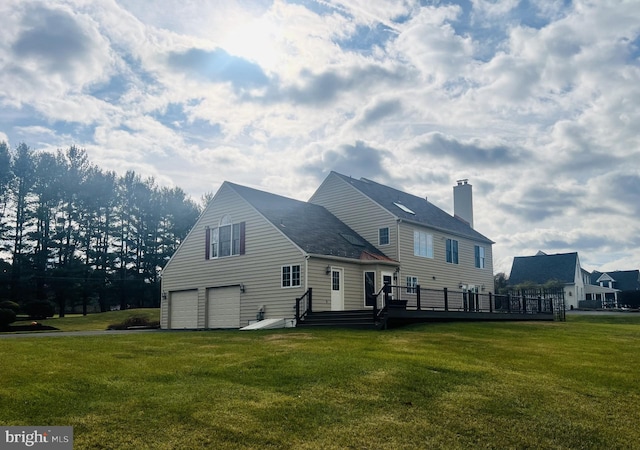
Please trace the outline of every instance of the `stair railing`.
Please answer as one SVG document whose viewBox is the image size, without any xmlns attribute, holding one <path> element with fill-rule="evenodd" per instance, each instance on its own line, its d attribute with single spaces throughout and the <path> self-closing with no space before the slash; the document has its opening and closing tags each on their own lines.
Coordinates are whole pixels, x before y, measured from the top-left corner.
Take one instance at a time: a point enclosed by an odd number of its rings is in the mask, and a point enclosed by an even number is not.
<svg viewBox="0 0 640 450">
<path fill-rule="evenodd" d="M 372 294 L 373 300 L 373 318 L 374 322 L 378 322 L 386 310 L 387 308 L 387 301 L 389 297 L 391 291 L 391 287 L 389 283 L 384 283 L 384 284 L 377 293 Z M 378 299 L 383 292 L 384 294 L 382 297 L 382 307 L 378 307 Z"/>
<path fill-rule="evenodd" d="M 308 313 L 312 312 L 312 288 L 308 288 L 308 290 L 300 297 L 296 298 L 295 311 L 295 315 L 296 323 L 302 321 L 307 314 Z"/>
</svg>

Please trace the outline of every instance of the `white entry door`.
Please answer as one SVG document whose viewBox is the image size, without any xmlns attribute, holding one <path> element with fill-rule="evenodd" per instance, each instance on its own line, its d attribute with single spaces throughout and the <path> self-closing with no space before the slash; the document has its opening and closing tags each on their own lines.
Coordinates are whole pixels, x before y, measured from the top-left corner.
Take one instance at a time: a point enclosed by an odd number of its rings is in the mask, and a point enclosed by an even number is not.
<svg viewBox="0 0 640 450">
<path fill-rule="evenodd" d="M 344 310 L 344 300 L 343 273 L 343 269 L 339 268 L 331 268 L 331 311 L 340 311 Z"/>
<path fill-rule="evenodd" d="M 385 283 L 388 283 L 389 285 L 393 285 L 393 273 L 391 272 L 383 272 L 385 271 L 381 272 L 382 277 L 381 284 L 381 288 L 383 287 Z M 393 290 L 391 290 L 390 295 L 390 299 L 393 299 Z"/>
</svg>

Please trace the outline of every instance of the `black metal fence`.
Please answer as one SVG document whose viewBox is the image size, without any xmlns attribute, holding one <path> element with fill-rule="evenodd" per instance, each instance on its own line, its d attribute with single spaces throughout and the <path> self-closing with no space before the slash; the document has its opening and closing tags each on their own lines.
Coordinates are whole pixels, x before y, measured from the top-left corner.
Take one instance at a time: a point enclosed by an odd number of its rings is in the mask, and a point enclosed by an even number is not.
<svg viewBox="0 0 640 450">
<path fill-rule="evenodd" d="M 389 294 L 385 304 L 392 302 L 406 303 L 406 309 L 461 312 L 517 313 L 526 314 L 537 314 L 542 313 L 554 314 L 560 309 L 564 315 L 564 291 L 560 289 L 535 289 L 516 291 L 503 295 L 495 295 L 491 293 L 477 293 L 472 291 L 443 289 L 441 290 L 421 288 L 419 285 L 409 289 L 405 286 L 389 286 Z"/>
</svg>

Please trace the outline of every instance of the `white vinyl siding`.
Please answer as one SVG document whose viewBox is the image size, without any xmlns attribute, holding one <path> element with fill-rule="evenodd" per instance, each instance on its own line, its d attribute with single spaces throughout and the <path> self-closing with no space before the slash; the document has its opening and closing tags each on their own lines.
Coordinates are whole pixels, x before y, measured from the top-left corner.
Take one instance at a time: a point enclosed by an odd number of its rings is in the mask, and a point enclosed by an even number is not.
<svg viewBox="0 0 640 450">
<path fill-rule="evenodd" d="M 331 173 L 325 180 L 308 202 L 323 206 L 369 242 L 377 246 L 386 256 L 398 260 L 397 247 L 397 222 L 395 217 L 387 210 L 383 208 L 337 175 Z M 379 242 L 381 228 L 389 228 L 389 243 L 383 246 Z"/>
<path fill-rule="evenodd" d="M 399 278 L 405 288 L 406 276 L 418 277 L 422 289 L 441 289 L 445 287 L 451 290 L 459 290 L 460 285 L 472 285 L 479 286 L 481 293 L 493 292 L 493 267 L 491 263 L 491 244 L 480 243 L 463 237 L 455 237 L 458 242 L 458 256 L 459 264 L 446 264 L 446 240 L 451 237 L 451 233 L 445 233 L 438 230 L 425 228 L 421 230 L 413 224 L 403 223 L 400 226 L 400 253 L 402 257 Z M 433 235 L 433 259 L 414 255 L 414 235 L 416 230 Z M 474 256 L 474 245 L 481 245 L 485 247 L 485 270 L 479 270 L 475 267 Z M 484 285 L 485 290 L 481 291 Z"/>
</svg>

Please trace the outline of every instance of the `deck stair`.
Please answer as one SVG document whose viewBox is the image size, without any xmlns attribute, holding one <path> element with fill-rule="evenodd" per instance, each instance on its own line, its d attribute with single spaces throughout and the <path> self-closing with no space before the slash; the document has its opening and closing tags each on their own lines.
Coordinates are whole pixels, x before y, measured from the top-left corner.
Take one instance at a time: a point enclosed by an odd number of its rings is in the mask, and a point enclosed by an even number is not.
<svg viewBox="0 0 640 450">
<path fill-rule="evenodd" d="M 336 311 L 314 312 L 308 313 L 302 321 L 298 322 L 297 327 L 326 327 L 349 328 L 374 329 L 379 328 L 380 324 L 375 324 L 373 320 L 373 314 L 371 310 L 352 310 L 348 311 Z"/>
</svg>

